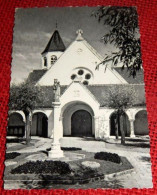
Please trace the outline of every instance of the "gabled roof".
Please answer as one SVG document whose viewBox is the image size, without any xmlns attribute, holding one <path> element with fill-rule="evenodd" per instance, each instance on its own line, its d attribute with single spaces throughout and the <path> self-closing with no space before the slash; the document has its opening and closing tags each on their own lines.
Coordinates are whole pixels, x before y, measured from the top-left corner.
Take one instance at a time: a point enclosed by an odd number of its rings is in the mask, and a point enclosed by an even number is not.
<svg viewBox="0 0 157 195">
<path fill-rule="evenodd" d="M 130 84 L 143 84 L 144 82 L 143 70 L 142 69 L 139 71 L 137 73 L 134 79 L 133 77 L 129 75 L 129 72 L 126 67 L 123 71 L 120 67 L 116 67 L 116 68 L 113 69 L 116 70 L 122 77 L 123 78 Z M 33 70 L 29 75 L 27 80 L 34 83 L 37 83 L 39 80 L 47 71 L 46 69 L 40 69 L 38 70 Z"/>
<path fill-rule="evenodd" d="M 50 107 L 51 108 L 52 107 L 53 97 L 53 86 L 41 86 L 41 88 L 45 96 L 45 100 L 42 104 L 38 104 L 37 108 L 38 107 L 44 107 L 49 108 Z M 61 86 L 60 90 L 61 94 L 62 95 L 67 87 L 68 86 Z"/>
<path fill-rule="evenodd" d="M 144 83 L 143 76 L 143 71 L 142 69 L 138 72 L 137 73 L 135 78 L 134 78 L 131 76 L 129 76 L 129 72 L 128 72 L 126 67 L 123 71 L 119 66 L 118 68 L 114 68 L 122 77 L 123 78 L 130 84 L 142 84 Z M 46 69 L 40 69 L 38 70 L 32 70 L 34 71 L 30 73 L 27 80 L 31 81 L 29 82 L 37 83 L 39 80 L 47 71 Z"/>
<path fill-rule="evenodd" d="M 62 40 L 58 31 L 59 30 L 55 30 L 47 45 L 45 49 L 42 53 L 43 54 L 47 52 L 57 51 L 61 51 L 64 52 L 65 50 L 66 49 L 64 44 Z"/>
<path fill-rule="evenodd" d="M 130 84 L 140 84 L 144 83 L 144 74 L 143 69 L 140 70 L 136 72 L 136 75 L 133 79 L 133 76 L 128 73 L 130 73 L 128 69 L 126 68 L 123 69 L 123 71 L 121 67 L 117 67 L 113 69 L 115 70 Z"/>
<path fill-rule="evenodd" d="M 138 84 L 140 85 L 122 84 L 110 84 L 106 85 L 90 85 L 86 86 L 89 91 L 94 95 L 100 104 L 101 108 L 102 107 L 108 106 L 108 101 L 106 99 L 106 94 L 109 94 L 109 91 L 115 90 L 115 88 L 119 88 L 119 90 L 121 89 L 125 89 L 126 91 L 126 92 L 131 90 L 132 88 L 134 89 L 136 93 L 138 98 L 135 100 L 134 104 L 138 106 L 145 104 L 145 92 L 144 85 Z"/>
<path fill-rule="evenodd" d="M 40 69 L 38 70 L 33 70 L 29 75 L 27 79 L 27 81 L 34 83 L 37 83 L 38 81 L 44 74 L 47 70 L 45 69 Z"/>
<path fill-rule="evenodd" d="M 115 88 L 125 88 L 126 91 L 128 91 L 132 88 L 134 89 L 137 94 L 138 98 L 134 103 L 135 106 L 141 106 L 145 105 L 145 94 L 144 85 L 138 84 L 140 85 L 131 85 L 123 84 L 125 85 L 119 84 L 114 84 L 116 85 L 110 84 L 108 85 L 91 85 L 85 86 L 89 91 L 96 99 L 99 103 L 101 108 L 102 107 L 106 107 L 108 106 L 108 102 L 106 100 L 106 94 L 108 94 L 109 90 L 115 90 Z M 45 95 L 46 99 L 41 105 L 38 105 L 38 107 L 52 107 L 53 95 L 53 86 L 41 86 L 42 89 Z M 63 95 L 66 90 L 68 86 L 61 86 L 61 95 Z"/>
</svg>

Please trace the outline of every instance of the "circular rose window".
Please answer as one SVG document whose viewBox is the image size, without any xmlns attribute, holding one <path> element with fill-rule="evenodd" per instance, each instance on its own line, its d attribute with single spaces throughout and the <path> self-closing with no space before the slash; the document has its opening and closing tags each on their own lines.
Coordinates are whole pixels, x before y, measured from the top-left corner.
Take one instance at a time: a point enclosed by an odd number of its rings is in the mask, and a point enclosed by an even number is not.
<svg viewBox="0 0 157 195">
<path fill-rule="evenodd" d="M 91 71 L 87 70 L 89 69 L 83 68 L 77 68 L 75 69 L 74 69 L 70 77 L 71 77 L 71 81 L 72 79 L 73 81 L 77 79 L 77 80 L 85 85 L 89 85 L 93 80 L 93 77 Z"/>
</svg>

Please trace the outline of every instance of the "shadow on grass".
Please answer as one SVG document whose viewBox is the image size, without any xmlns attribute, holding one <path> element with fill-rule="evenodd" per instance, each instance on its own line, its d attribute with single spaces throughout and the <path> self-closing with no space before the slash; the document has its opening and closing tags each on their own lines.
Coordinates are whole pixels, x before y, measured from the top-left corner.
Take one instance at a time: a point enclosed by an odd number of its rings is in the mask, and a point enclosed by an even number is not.
<svg viewBox="0 0 157 195">
<path fill-rule="evenodd" d="M 99 141 L 99 142 L 104 140 L 97 140 L 93 137 L 83 137 L 82 136 L 81 141 Z"/>
<path fill-rule="evenodd" d="M 90 182 L 82 184 L 77 183 L 69 184 L 63 184 L 55 183 L 57 184 L 51 183 L 53 182 L 49 180 L 44 176 L 42 181 L 35 180 L 33 181 L 23 181 L 22 184 L 22 188 L 27 189 L 90 189 L 102 189 L 100 188 L 107 189 L 117 189 L 124 188 L 124 186 L 121 181 L 120 181 L 117 179 L 109 180 L 111 181 L 100 180 L 92 182 Z"/>
<path fill-rule="evenodd" d="M 149 142 L 149 139 L 145 140 L 147 139 L 143 140 L 145 139 L 136 139 L 126 138 L 126 141 L 135 142 Z"/>
<path fill-rule="evenodd" d="M 150 157 L 142 156 L 140 159 L 144 162 L 150 162 Z"/>
<path fill-rule="evenodd" d="M 22 155 L 20 153 L 16 152 L 9 152 L 11 153 L 6 153 L 5 155 L 5 159 L 8 160 L 10 160 L 16 158 L 16 157 Z"/>
<path fill-rule="evenodd" d="M 24 138 L 7 138 L 6 141 L 6 143 L 21 143 L 26 141 L 26 139 Z"/>
<path fill-rule="evenodd" d="M 150 144 L 148 143 L 136 143 L 138 144 L 131 143 L 127 143 L 123 146 L 135 147 L 144 148 L 150 148 Z"/>
<path fill-rule="evenodd" d="M 78 151 L 82 150 L 82 148 L 72 147 L 61 147 L 61 150 L 66 151 Z M 47 152 L 51 150 L 51 148 L 47 148 L 46 150 Z"/>
</svg>

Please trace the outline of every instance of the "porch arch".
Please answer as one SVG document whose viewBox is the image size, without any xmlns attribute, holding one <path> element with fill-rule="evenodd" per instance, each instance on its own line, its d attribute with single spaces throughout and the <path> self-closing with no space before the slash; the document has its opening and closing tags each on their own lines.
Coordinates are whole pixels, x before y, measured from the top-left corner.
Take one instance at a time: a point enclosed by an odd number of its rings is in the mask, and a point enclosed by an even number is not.
<svg viewBox="0 0 157 195">
<path fill-rule="evenodd" d="M 94 112 L 92 108 L 90 106 L 83 102 L 78 101 L 74 101 L 67 104 L 63 107 L 61 111 L 61 115 L 63 126 L 63 135 L 66 136 L 71 136 L 73 134 L 72 131 L 72 118 L 75 118 L 74 113 L 76 116 L 76 112 L 79 112 L 79 115 L 81 115 L 85 114 L 85 119 L 87 123 L 89 123 L 90 122 L 90 118 L 91 116 L 91 136 L 94 136 L 95 134 L 95 127 L 94 116 Z M 90 124 L 86 124 L 88 125 L 86 126 L 90 126 Z M 87 134 L 85 133 L 84 132 L 84 136 Z M 76 118 L 79 117 L 78 115 Z M 83 124 L 86 125 L 85 123 Z M 81 132 L 80 135 L 81 137 Z M 89 133 L 87 133 L 88 134 L 89 136 Z M 76 122 L 77 124 L 77 121 Z M 78 134 L 79 136 L 79 133 Z"/>
<path fill-rule="evenodd" d="M 48 117 L 47 113 L 45 111 L 41 110 L 34 110 L 33 113 L 33 115 L 37 113 L 42 113 Z"/>
<path fill-rule="evenodd" d="M 134 131 L 135 135 L 148 135 L 149 133 L 148 124 L 147 115 L 147 111 L 145 110 L 141 110 L 137 112 L 135 116 L 134 127 Z"/>
<path fill-rule="evenodd" d="M 20 114 L 23 120 L 23 122 L 26 122 L 26 118 L 24 112 L 19 110 L 11 110 L 13 111 L 9 111 L 8 114 L 10 118 L 10 115 L 15 114 L 13 113 L 17 113 Z"/>
<path fill-rule="evenodd" d="M 130 124 L 128 114 L 127 116 L 126 112 L 124 112 L 123 118 L 120 120 L 123 120 L 123 127 L 125 134 L 125 136 L 130 136 Z M 115 111 L 111 113 L 110 116 L 110 136 L 115 136 L 115 130 L 116 126 L 115 125 L 116 115 Z M 121 132 L 119 131 L 118 130 L 118 135 L 121 136 Z M 118 123 L 118 126 L 120 126 L 120 123 L 121 121 Z"/>
<path fill-rule="evenodd" d="M 7 135 L 10 136 L 14 136 L 23 137 L 25 133 L 25 124 L 24 117 L 21 113 L 17 112 L 11 112 L 10 114 L 9 112 L 8 126 Z"/>
<path fill-rule="evenodd" d="M 42 112 L 38 111 L 36 111 L 33 113 L 32 120 L 31 135 L 31 136 L 35 136 L 48 137 L 48 118 L 46 114 Z"/>
</svg>

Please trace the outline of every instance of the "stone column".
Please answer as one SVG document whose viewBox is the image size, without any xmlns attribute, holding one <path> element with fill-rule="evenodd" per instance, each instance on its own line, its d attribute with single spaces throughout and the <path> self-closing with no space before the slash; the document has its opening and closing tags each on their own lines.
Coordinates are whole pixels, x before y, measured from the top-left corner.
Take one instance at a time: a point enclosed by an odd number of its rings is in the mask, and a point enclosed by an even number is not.
<svg viewBox="0 0 157 195">
<path fill-rule="evenodd" d="M 131 133 L 130 131 L 130 137 L 134 138 L 135 137 L 134 130 L 134 119 L 129 119 L 130 123 L 130 129 Z"/>
<path fill-rule="evenodd" d="M 95 128 L 95 138 L 99 138 L 99 117 L 95 116 L 94 118 Z"/>
<path fill-rule="evenodd" d="M 60 120 L 59 122 L 60 116 L 59 108 L 60 106 L 60 102 L 53 102 L 54 114 L 53 112 L 54 116 L 53 114 L 54 118 L 54 122 L 53 135 L 53 141 L 51 145 L 51 149 L 48 154 L 49 157 L 52 158 L 60 158 L 64 156 L 63 151 L 61 149 L 59 140 L 60 138 Z"/>
<path fill-rule="evenodd" d="M 104 138 L 109 138 L 110 134 L 110 121 L 108 119 L 104 119 L 104 126 L 105 124 L 104 133 Z"/>
</svg>

